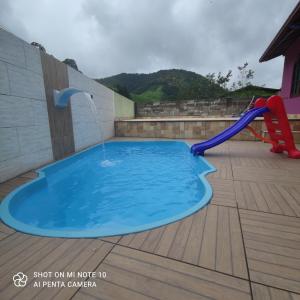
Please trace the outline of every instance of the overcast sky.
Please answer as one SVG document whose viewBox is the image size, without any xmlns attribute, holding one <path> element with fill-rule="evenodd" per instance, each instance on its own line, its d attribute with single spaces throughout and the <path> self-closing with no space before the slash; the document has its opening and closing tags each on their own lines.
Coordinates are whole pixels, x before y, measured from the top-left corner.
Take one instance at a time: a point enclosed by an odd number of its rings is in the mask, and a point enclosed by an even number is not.
<svg viewBox="0 0 300 300">
<path fill-rule="evenodd" d="M 147 73 L 163 69 L 180 68 L 197 72 L 204 75 L 210 72 L 226 71 L 231 68 L 235 73 L 237 66 L 247 61 L 255 71 L 255 83 L 272 87 L 280 87 L 283 63 L 282 57 L 260 64 L 258 60 L 296 4 L 297 0 L 184 0 L 0 0 L 0 25 L 29 42 L 35 41 L 41 43 L 49 53 L 60 59 L 74 58 L 82 71 L 87 75 L 94 78 L 100 78 L 124 72 L 128 73 L 139 72 Z"/>
</svg>

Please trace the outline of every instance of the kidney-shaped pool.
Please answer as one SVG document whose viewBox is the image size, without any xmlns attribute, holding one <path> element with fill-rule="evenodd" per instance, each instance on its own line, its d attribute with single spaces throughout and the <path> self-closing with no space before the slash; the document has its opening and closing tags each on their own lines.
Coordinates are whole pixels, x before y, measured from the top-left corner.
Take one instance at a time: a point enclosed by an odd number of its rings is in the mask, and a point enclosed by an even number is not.
<svg viewBox="0 0 300 300">
<path fill-rule="evenodd" d="M 8 225 L 20 231 L 37 235 L 56 237 L 97 237 L 124 234 L 146 230 L 173 222 L 191 214 L 207 204 L 212 196 L 212 190 L 205 178 L 206 174 L 216 169 L 202 157 L 194 157 L 190 152 L 189 146 L 185 142 L 171 141 L 159 141 L 147 142 L 109 142 L 104 145 L 98 145 L 50 165 L 38 171 L 38 178 L 18 188 L 7 196 L 2 203 L 0 209 L 1 219 Z"/>
</svg>

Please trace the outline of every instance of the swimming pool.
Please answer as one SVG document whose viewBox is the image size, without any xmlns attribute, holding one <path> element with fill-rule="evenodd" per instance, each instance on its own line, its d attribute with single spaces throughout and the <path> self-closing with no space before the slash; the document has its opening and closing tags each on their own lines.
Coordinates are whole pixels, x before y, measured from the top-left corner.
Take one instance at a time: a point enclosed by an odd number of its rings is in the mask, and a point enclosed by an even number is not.
<svg viewBox="0 0 300 300">
<path fill-rule="evenodd" d="M 206 174 L 216 169 L 203 158 L 191 155 L 189 146 L 185 142 L 171 141 L 144 142 L 109 142 L 104 145 L 98 145 L 67 158 L 40 169 L 38 178 L 18 188 L 6 197 L 0 207 L 1 219 L 8 225 L 20 231 L 37 235 L 56 237 L 97 237 L 124 234 L 141 231 L 173 222 L 193 213 L 208 203 L 212 195 L 212 190 L 205 178 Z"/>
</svg>

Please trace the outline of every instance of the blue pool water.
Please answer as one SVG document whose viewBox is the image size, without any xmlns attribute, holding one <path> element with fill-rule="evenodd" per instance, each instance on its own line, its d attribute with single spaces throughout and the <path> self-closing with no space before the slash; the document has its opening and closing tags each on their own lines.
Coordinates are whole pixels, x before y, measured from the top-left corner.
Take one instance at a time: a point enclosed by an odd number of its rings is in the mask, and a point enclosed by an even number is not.
<svg viewBox="0 0 300 300">
<path fill-rule="evenodd" d="M 194 157 L 190 152 L 189 146 L 185 142 L 167 141 L 158 142 L 114 142 L 106 143 L 104 149 L 99 145 L 62 161 L 53 164 L 40 170 L 40 175 L 38 179 L 18 189 L 7 197 L 0 207 L 2 221 L 21 231 L 44 236 L 77 237 L 93 237 L 115 235 L 145 230 L 175 221 L 192 213 L 204 206 L 210 199 L 212 194 L 211 187 L 205 179 L 205 174 L 215 170 L 203 157 Z"/>
</svg>

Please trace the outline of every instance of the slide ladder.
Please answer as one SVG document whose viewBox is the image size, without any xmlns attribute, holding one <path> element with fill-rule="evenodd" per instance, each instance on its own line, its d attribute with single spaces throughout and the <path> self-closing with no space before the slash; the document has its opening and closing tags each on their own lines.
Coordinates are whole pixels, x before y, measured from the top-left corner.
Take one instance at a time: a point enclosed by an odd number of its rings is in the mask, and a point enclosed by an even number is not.
<svg viewBox="0 0 300 300">
<path fill-rule="evenodd" d="M 300 158 L 300 152 L 296 148 L 293 135 L 290 126 L 284 105 L 281 96 L 272 96 L 267 99 L 261 98 L 257 99 L 255 103 L 255 107 L 265 107 L 269 108 L 269 112 L 268 112 L 263 115 L 264 119 L 270 138 L 273 142 L 273 147 L 272 145 L 271 151 L 275 153 L 281 153 L 285 151 L 287 152 L 290 158 Z"/>
</svg>

